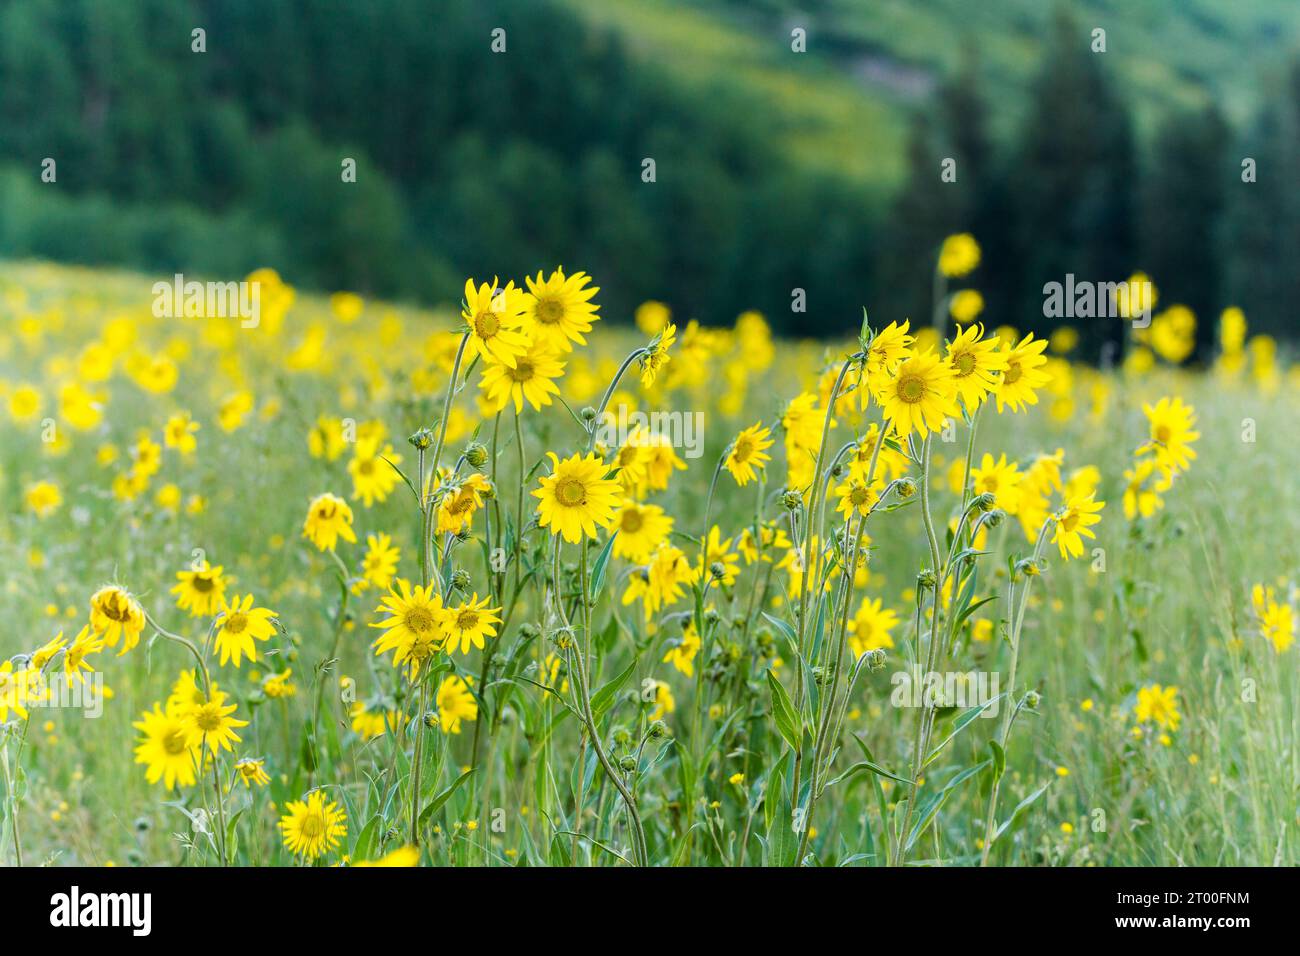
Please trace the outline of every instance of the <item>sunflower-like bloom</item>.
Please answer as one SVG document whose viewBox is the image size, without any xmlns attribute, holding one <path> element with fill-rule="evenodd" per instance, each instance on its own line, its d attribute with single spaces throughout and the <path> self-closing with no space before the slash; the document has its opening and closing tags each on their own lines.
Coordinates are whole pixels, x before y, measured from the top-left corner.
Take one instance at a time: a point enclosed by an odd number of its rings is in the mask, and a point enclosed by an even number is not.
<svg viewBox="0 0 1300 956">
<path fill-rule="evenodd" d="M 1035 340 L 1033 334 L 1029 332 L 1018 344 L 1011 346 L 1004 344 L 1003 352 L 1006 362 L 1001 378 L 994 391 L 999 413 L 1008 405 L 1016 412 L 1023 410 L 1025 406 L 1037 404 L 1038 400 L 1036 390 L 1047 384 L 1052 377 L 1041 368 L 1048 362 L 1043 353 L 1049 342 L 1045 339 Z"/>
<path fill-rule="evenodd" d="M 868 376 L 874 380 L 892 374 L 899 364 L 909 356 L 914 339 L 909 333 L 910 320 L 906 320 L 900 327 L 897 322 L 893 322 L 873 336 L 868 347 L 867 362 Z"/>
<path fill-rule="evenodd" d="M 1181 715 L 1178 709 L 1177 697 L 1178 689 L 1172 686 L 1164 687 L 1158 683 L 1138 689 L 1135 710 L 1136 719 L 1141 723 L 1149 723 L 1153 722 L 1163 729 L 1176 731 L 1181 721 Z"/>
<path fill-rule="evenodd" d="M 1007 367 L 1007 358 L 1000 348 L 1000 341 L 996 337 L 983 341 L 984 330 L 982 325 L 972 325 L 958 334 L 947 346 L 946 361 L 953 368 L 958 395 L 968 410 L 974 410 L 984 398 L 997 387 L 999 376 Z"/>
<path fill-rule="evenodd" d="M 639 563 L 645 563 L 658 547 L 669 539 L 674 523 L 674 518 L 666 513 L 661 506 L 650 504 L 642 504 L 630 498 L 624 500 L 616 515 L 614 525 L 618 533 L 613 546 L 613 556 Z"/>
<path fill-rule="evenodd" d="M 1252 591 L 1252 603 L 1258 619 L 1261 633 L 1272 645 L 1276 653 L 1281 654 L 1287 651 L 1295 641 L 1295 624 L 1293 610 L 1289 604 L 1279 603 L 1276 599 L 1274 588 L 1256 584 Z"/>
<path fill-rule="evenodd" d="M 274 634 L 275 628 L 271 621 L 276 617 L 275 612 L 263 607 L 254 607 L 254 598 L 251 593 L 242 598 L 237 594 L 228 602 L 222 601 L 215 640 L 215 646 L 220 656 L 220 663 L 222 667 L 232 658 L 236 668 L 240 667 L 241 657 L 247 657 L 249 661 L 256 661 L 255 641 L 266 641 Z"/>
<path fill-rule="evenodd" d="M 554 396 L 561 393 L 555 381 L 563 376 L 565 363 L 558 360 L 558 353 L 550 341 L 539 338 L 530 343 L 525 351 L 514 356 L 514 364 L 491 361 L 485 363 L 479 386 L 483 394 L 485 412 L 495 414 L 513 402 L 517 414 L 522 412 L 525 401 L 536 411 L 551 404 Z"/>
<path fill-rule="evenodd" d="M 271 779 L 265 770 L 265 760 L 258 758 L 242 758 L 234 763 L 234 769 L 238 779 L 248 788 L 255 786 L 265 786 Z"/>
<path fill-rule="evenodd" d="M 334 550 L 339 538 L 355 543 L 356 537 L 352 527 L 353 515 L 351 508 L 343 499 L 331 493 L 324 493 L 315 498 L 311 503 L 303 527 L 303 537 L 307 538 L 321 551 Z"/>
<path fill-rule="evenodd" d="M 662 660 L 666 663 L 670 663 L 680 672 L 688 678 L 694 676 L 694 666 L 693 662 L 701 647 L 701 639 L 692 622 L 687 622 L 683 629 L 682 637 L 672 642 Z"/>
<path fill-rule="evenodd" d="M 178 607 L 189 612 L 193 617 L 210 617 L 216 614 L 224 598 L 226 584 L 222 566 L 211 566 L 206 560 L 185 571 L 176 573 L 178 583 L 171 588 L 171 592 L 177 596 Z"/>
<path fill-rule="evenodd" d="M 476 700 L 469 689 L 469 679 L 451 675 L 443 680 L 436 693 L 436 704 L 439 714 L 439 725 L 444 734 L 460 734 L 463 720 L 473 721 L 477 719 L 478 711 Z"/>
<path fill-rule="evenodd" d="M 106 586 L 97 591 L 90 599 L 90 627 L 101 635 L 106 646 L 112 647 L 121 642 L 119 657 L 135 646 L 145 625 L 145 617 L 141 605 L 125 590 L 116 586 Z"/>
<path fill-rule="evenodd" d="M 620 483 L 607 477 L 609 468 L 599 457 L 590 453 L 584 456 L 576 454 L 562 461 L 553 453 L 548 453 L 552 461 L 552 474 L 539 478 L 540 487 L 531 493 L 540 500 L 537 511 L 539 525 L 571 543 L 578 543 L 585 537 L 596 537 L 599 527 L 610 527 L 619 501 L 623 497 Z"/>
<path fill-rule="evenodd" d="M 386 591 L 393 581 L 400 558 L 400 549 L 392 543 L 391 536 L 385 533 L 367 535 L 367 550 L 362 561 L 362 576 L 359 584 L 361 591 L 366 587 L 373 586 Z"/>
<path fill-rule="evenodd" d="M 464 478 L 460 483 L 446 492 L 439 503 L 437 519 L 437 533 L 456 534 L 468 526 L 477 510 L 482 507 L 485 495 L 491 490 L 491 484 L 486 477 L 478 473 L 472 473 Z"/>
<path fill-rule="evenodd" d="M 0 723 L 9 722 L 11 710 L 19 718 L 25 721 L 28 717 L 27 704 L 43 701 L 48 693 L 39 672 L 31 667 L 16 668 L 12 660 L 6 660 L 0 667 Z"/>
<path fill-rule="evenodd" d="M 334 802 L 327 802 L 323 791 L 317 790 L 308 794 L 306 801 L 292 801 L 287 804 L 287 810 L 278 823 L 285 845 L 291 852 L 308 860 L 315 860 L 323 854 L 337 848 L 342 837 L 347 836 L 346 813 Z"/>
<path fill-rule="evenodd" d="M 860 657 L 864 654 L 877 649 L 891 648 L 895 646 L 890 632 L 899 622 L 898 615 L 891 609 L 883 608 L 883 598 L 872 599 L 864 597 L 854 616 L 848 623 L 849 643 L 855 657 Z"/>
<path fill-rule="evenodd" d="M 985 452 L 978 467 L 972 468 L 971 473 L 974 495 L 989 493 L 994 495 L 996 507 L 1013 516 L 1018 514 L 1022 495 L 1020 486 L 1022 478 L 1015 461 L 1008 463 L 1005 453 L 1000 454 L 996 462 L 988 452 Z"/>
<path fill-rule="evenodd" d="M 739 555 L 733 548 L 733 539 L 722 539 L 719 527 L 714 525 L 706 537 L 699 565 L 696 570 L 696 575 L 703 575 L 711 588 L 721 584 L 729 587 L 735 584 L 739 571 Z M 721 566 L 722 574 L 715 574 L 715 565 Z"/>
<path fill-rule="evenodd" d="M 518 357 L 526 353 L 529 347 L 529 338 L 520 330 L 526 315 L 529 296 L 511 282 L 501 289 L 495 277 L 492 282 L 476 286 L 473 279 L 467 279 L 464 289 L 465 305 L 462 314 L 470 333 L 469 344 L 475 353 L 484 360 L 514 367 Z"/>
<path fill-rule="evenodd" d="M 227 695 L 213 687 L 209 694 L 179 714 L 194 746 L 199 747 L 206 745 L 213 754 L 222 749 L 232 751 L 232 743 L 239 743 L 242 739 L 234 732 L 236 728 L 247 726 L 249 722 L 233 717 L 236 707 L 234 703 L 227 704 Z"/>
<path fill-rule="evenodd" d="M 168 791 L 178 786 L 192 786 L 195 782 L 195 772 L 200 753 L 198 745 L 192 741 L 189 729 L 181 716 L 162 709 L 159 703 L 155 703 L 152 710 L 143 712 L 140 721 L 133 723 L 134 727 L 142 733 L 135 750 L 135 763 L 145 765 L 147 782 L 156 783 L 161 779 Z"/>
<path fill-rule="evenodd" d="M 544 281 L 540 270 L 535 279 L 525 277 L 525 282 L 530 294 L 525 308 L 524 329 L 535 341 L 544 342 L 556 351 L 571 351 L 574 343 L 587 344 L 583 334 L 591 331 L 593 322 L 598 320 L 598 305 L 589 301 L 600 291 L 598 287 L 589 287 L 590 277 L 583 271 L 566 278 L 562 268 L 558 268 Z"/>
<path fill-rule="evenodd" d="M 1201 436 L 1195 429 L 1196 417 L 1194 408 L 1177 397 L 1163 397 L 1153 406 L 1148 403 L 1142 406 L 1150 427 L 1150 440 L 1137 450 L 1139 454 L 1153 453 L 1160 469 L 1167 474 L 1176 474 L 1187 470 L 1197 454 L 1191 446 Z"/>
<path fill-rule="evenodd" d="M 946 237 L 941 247 L 937 264 L 939 272 L 946 277 L 953 278 L 964 276 L 978 267 L 981 259 L 981 249 L 974 237 L 967 232 Z"/>
<path fill-rule="evenodd" d="M 448 636 L 447 647 L 449 651 L 459 648 L 461 654 L 468 654 L 471 645 L 480 649 L 484 648 L 486 637 L 496 636 L 498 630 L 493 626 L 502 622 L 498 615 L 502 608 L 488 608 L 489 596 L 479 600 L 476 592 L 468 601 L 446 611 L 446 627 Z"/>
<path fill-rule="evenodd" d="M 759 422 L 741 431 L 733 441 L 724 461 L 724 466 L 733 477 L 739 486 L 743 486 L 756 479 L 758 471 L 763 471 L 770 457 L 766 452 L 774 443 L 769 430 Z"/>
<path fill-rule="evenodd" d="M 93 667 L 86 659 L 89 655 L 101 652 L 105 646 L 103 641 L 88 625 L 83 627 L 75 639 L 66 649 L 63 660 L 63 668 L 66 679 L 70 682 L 74 679 L 82 683 L 86 680 L 83 672 L 93 672 Z"/>
<path fill-rule="evenodd" d="M 398 579 L 397 586 L 384 598 L 375 613 L 387 613 L 388 617 L 370 626 L 384 631 L 373 644 L 377 656 L 394 650 L 393 664 L 398 667 L 405 666 L 410 679 L 414 681 L 428 661 L 445 646 L 447 637 L 447 611 L 432 585 L 412 587 L 408 580 Z"/>
<path fill-rule="evenodd" d="M 878 501 L 885 484 L 880 478 L 868 486 L 862 478 L 851 475 L 849 479 L 838 486 L 834 491 L 839 498 L 837 510 L 844 514 L 846 520 L 855 515 L 866 518 Z"/>
<path fill-rule="evenodd" d="M 1093 494 L 1069 499 L 1064 508 L 1056 515 L 1056 523 L 1052 541 L 1058 545 L 1063 559 L 1081 556 L 1084 550 L 1083 537 L 1095 538 L 1095 533 L 1089 528 L 1101 520 L 1099 513 L 1106 503 L 1095 501 Z"/>
<path fill-rule="evenodd" d="M 902 438 L 915 431 L 923 437 L 930 432 L 942 429 L 944 421 L 950 417 L 955 418 L 961 414 L 956 402 L 955 376 L 951 367 L 945 363 L 931 350 L 914 354 L 899 365 L 880 396 L 886 417 L 892 422 L 896 433 Z"/>
<path fill-rule="evenodd" d="M 377 500 L 383 502 L 397 485 L 400 476 L 395 466 L 401 464 L 402 458 L 388 443 L 379 451 L 374 444 L 358 442 L 356 452 L 347 467 L 353 481 L 353 496 L 361 500 L 364 506 L 368 508 Z"/>
</svg>

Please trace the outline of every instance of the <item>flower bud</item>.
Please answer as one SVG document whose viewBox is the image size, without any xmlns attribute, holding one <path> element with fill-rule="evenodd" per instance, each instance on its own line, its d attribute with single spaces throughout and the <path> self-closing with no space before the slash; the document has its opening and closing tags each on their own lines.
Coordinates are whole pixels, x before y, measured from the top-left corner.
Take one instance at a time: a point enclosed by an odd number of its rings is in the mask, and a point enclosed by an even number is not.
<svg viewBox="0 0 1300 956">
<path fill-rule="evenodd" d="M 787 489 L 782 493 L 781 502 L 784 508 L 789 511 L 793 511 L 800 507 L 802 503 L 802 497 L 799 492 L 793 489 Z"/>
<path fill-rule="evenodd" d="M 886 666 L 887 656 L 883 649 L 878 648 L 868 652 L 868 666 L 872 672 L 877 672 L 881 670 Z"/>
<path fill-rule="evenodd" d="M 580 410 L 579 414 L 582 421 L 589 424 L 595 421 L 597 417 L 596 409 L 590 406 L 586 406 Z"/>
<path fill-rule="evenodd" d="M 670 737 L 671 733 L 665 722 L 661 720 L 656 720 L 649 726 L 649 735 L 655 739 Z"/>
<path fill-rule="evenodd" d="M 720 580 L 724 578 L 726 574 L 726 567 L 722 562 L 714 561 L 709 566 L 709 571 L 710 575 L 713 580 Z"/>
<path fill-rule="evenodd" d="M 987 513 L 992 511 L 996 504 L 996 497 L 993 493 L 985 492 L 974 498 L 973 504 L 982 512 Z"/>
<path fill-rule="evenodd" d="M 1006 514 L 1003 510 L 995 508 L 987 513 L 983 520 L 985 525 L 991 528 L 996 528 L 1000 526 L 1006 518 Z"/>
<path fill-rule="evenodd" d="M 633 755 L 629 754 L 621 757 L 619 763 L 620 769 L 626 772 L 632 772 L 636 770 L 637 764 L 636 758 Z"/>
<path fill-rule="evenodd" d="M 433 711 L 428 711 L 423 716 L 422 720 L 425 727 L 431 729 L 436 728 L 439 723 L 439 718 L 437 713 Z"/>
<path fill-rule="evenodd" d="M 468 591 L 472 583 L 472 579 L 470 574 L 466 569 L 458 568 L 453 571 L 451 578 L 451 587 L 457 590 L 464 591 Z"/>
<path fill-rule="evenodd" d="M 434 435 L 431 429 L 424 426 L 408 437 L 408 442 L 417 449 L 425 450 L 431 447 L 434 443 Z"/>
<path fill-rule="evenodd" d="M 1041 702 L 1041 695 L 1035 691 L 1029 691 L 1024 698 L 1024 703 L 1027 708 L 1031 710 L 1036 710 Z"/>
<path fill-rule="evenodd" d="M 472 467 L 477 468 L 482 467 L 486 462 L 488 458 L 488 453 L 486 447 L 480 443 L 476 442 L 472 442 L 465 448 L 464 455 L 465 459 Z"/>
<path fill-rule="evenodd" d="M 934 571 L 930 569 L 924 569 L 918 573 L 917 580 L 918 587 L 933 589 L 937 583 L 937 577 Z"/>
<path fill-rule="evenodd" d="M 898 480 L 895 486 L 895 489 L 899 497 L 906 500 L 911 498 L 917 493 L 917 483 L 911 478 L 905 477 Z"/>
</svg>

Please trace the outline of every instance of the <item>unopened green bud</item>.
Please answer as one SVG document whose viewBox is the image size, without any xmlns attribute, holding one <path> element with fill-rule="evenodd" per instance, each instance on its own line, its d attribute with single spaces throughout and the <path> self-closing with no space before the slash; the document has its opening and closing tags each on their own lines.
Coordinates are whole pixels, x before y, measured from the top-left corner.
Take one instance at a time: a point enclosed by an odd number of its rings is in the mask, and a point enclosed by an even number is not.
<svg viewBox="0 0 1300 956">
<path fill-rule="evenodd" d="M 917 493 L 917 485 L 915 480 L 906 477 L 901 479 L 896 483 L 895 488 L 900 498 L 905 499 L 910 499 Z"/>
<path fill-rule="evenodd" d="M 483 466 L 486 462 L 488 458 L 488 453 L 486 447 L 480 443 L 476 442 L 472 442 L 465 448 L 464 455 L 467 462 L 473 467 L 478 468 Z"/>
</svg>

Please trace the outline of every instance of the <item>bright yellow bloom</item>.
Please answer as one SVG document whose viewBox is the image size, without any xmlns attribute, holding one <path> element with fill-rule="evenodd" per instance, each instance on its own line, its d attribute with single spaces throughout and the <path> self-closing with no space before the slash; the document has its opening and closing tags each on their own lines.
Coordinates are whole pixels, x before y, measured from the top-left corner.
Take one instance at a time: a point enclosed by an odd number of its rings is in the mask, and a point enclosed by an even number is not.
<svg viewBox="0 0 1300 956">
<path fill-rule="evenodd" d="M 63 500 L 59 485 L 51 481 L 39 481 L 28 486 L 25 495 L 25 502 L 28 508 L 39 518 L 43 519 L 54 513 L 62 504 Z"/>
<path fill-rule="evenodd" d="M 321 551 L 334 550 L 339 537 L 354 544 L 357 539 L 352 528 L 353 514 L 347 502 L 331 493 L 324 493 L 315 498 L 310 504 L 303 528 L 303 536 L 309 539 Z"/>
<path fill-rule="evenodd" d="M 235 667 L 240 668 L 241 656 L 246 656 L 249 661 L 256 661 L 255 641 L 267 641 L 275 632 L 275 626 L 272 622 L 276 616 L 275 612 L 263 607 L 253 607 L 254 599 L 252 593 L 241 598 L 236 594 L 228 603 L 222 598 L 215 639 L 215 647 L 223 667 L 232 658 Z"/>
<path fill-rule="evenodd" d="M 669 322 L 664 328 L 652 341 L 648 349 L 640 358 L 641 374 L 641 384 L 647 388 L 653 384 L 657 375 L 670 361 L 668 351 L 676 340 L 676 326 Z"/>
<path fill-rule="evenodd" d="M 132 725 L 144 735 L 136 742 L 135 763 L 146 765 L 146 778 L 149 783 L 156 783 L 161 779 L 169 792 L 177 786 L 193 786 L 196 780 L 195 771 L 200 758 L 199 746 L 192 741 L 189 729 L 182 718 L 174 714 L 164 712 L 159 703 L 154 703 L 152 711 L 144 711 L 140 720 Z"/>
<path fill-rule="evenodd" d="M 248 788 L 254 786 L 265 786 L 271 779 L 265 770 L 265 759 L 243 758 L 235 762 L 234 769 L 238 779 Z"/>
<path fill-rule="evenodd" d="M 729 587 L 734 585 L 739 572 L 739 556 L 732 546 L 733 539 L 722 540 L 720 529 L 715 525 L 710 530 L 705 539 L 703 551 L 696 573 L 708 582 L 709 587 L 716 587 L 720 584 Z M 720 565 L 723 573 L 719 576 L 714 576 L 715 565 Z"/>
<path fill-rule="evenodd" d="M 239 743 L 241 738 L 234 732 L 235 728 L 247 726 L 249 722 L 233 717 L 237 705 L 226 703 L 227 695 L 213 687 L 210 694 L 178 715 L 190 736 L 192 745 L 197 747 L 206 746 L 214 754 L 222 749 L 232 751 L 232 743 Z"/>
<path fill-rule="evenodd" d="M 484 283 L 476 287 L 473 279 L 467 279 L 464 289 L 465 307 L 461 312 L 470 333 L 469 347 L 484 360 L 514 368 L 517 358 L 529 350 L 529 338 L 520 329 L 524 322 L 529 304 L 528 295 L 509 281 L 503 289 L 495 277 L 491 283 Z"/>
<path fill-rule="evenodd" d="M 194 421 L 187 412 L 182 412 L 170 417 L 164 426 L 163 435 L 164 443 L 166 447 L 175 449 L 183 456 L 189 457 L 197 449 L 197 441 L 194 434 L 200 429 L 200 424 Z"/>
<path fill-rule="evenodd" d="M 649 715 L 649 720 L 653 721 L 662 719 L 676 710 L 675 698 L 670 687 L 665 681 L 654 680 L 650 700 L 654 703 L 654 707 Z"/>
<path fill-rule="evenodd" d="M 469 526 L 475 513 L 483 506 L 485 495 L 491 491 L 491 484 L 485 476 L 473 472 L 462 479 L 458 484 L 447 489 L 440 500 L 437 515 L 437 532 L 441 534 L 457 534 Z"/>
<path fill-rule="evenodd" d="M 864 597 L 854 617 L 848 622 L 849 644 L 855 656 L 859 657 L 872 650 L 895 647 L 890 632 L 899 622 L 898 615 L 891 609 L 883 608 L 883 598 L 872 599 Z"/>
<path fill-rule="evenodd" d="M 1162 687 L 1159 683 L 1138 689 L 1135 710 L 1136 720 L 1145 723 L 1154 722 L 1162 729 L 1177 731 L 1181 720 L 1176 698 L 1178 692 L 1176 687 Z"/>
<path fill-rule="evenodd" d="M 372 643 L 377 656 L 394 650 L 393 664 L 398 667 L 405 666 L 410 679 L 414 681 L 428 661 L 445 646 L 447 638 L 447 613 L 440 595 L 435 593 L 433 585 L 412 587 L 407 579 L 398 579 L 396 588 L 384 597 L 375 613 L 386 613 L 389 617 L 369 625 L 384 632 Z"/>
<path fill-rule="evenodd" d="M 1001 373 L 1007 368 L 1007 356 L 1001 351 L 999 339 L 994 338 L 983 340 L 984 330 L 982 325 L 973 325 L 960 332 L 947 346 L 946 360 L 953 370 L 958 394 L 968 410 L 974 410 L 987 394 L 997 387 Z"/>
<path fill-rule="evenodd" d="M 960 410 L 956 403 L 956 380 L 953 370 L 931 351 L 913 355 L 898 365 L 894 375 L 884 387 L 881 397 L 885 415 L 892 423 L 897 436 L 905 437 L 914 431 L 923 437 L 932 431 L 940 431 L 946 419 L 960 417 Z"/>
<path fill-rule="evenodd" d="M 1183 403 L 1180 397 L 1163 397 L 1154 406 L 1144 402 L 1143 409 L 1150 427 L 1150 440 L 1138 450 L 1139 454 L 1154 453 L 1158 466 L 1165 472 L 1176 474 L 1187 470 L 1197 455 L 1191 446 L 1201 435 L 1195 430 L 1196 418 L 1194 407 Z"/>
<path fill-rule="evenodd" d="M 411 846 L 403 846 L 376 860 L 370 861 L 360 861 L 350 864 L 354 867 L 402 867 L 406 868 L 418 866 L 420 855 L 419 847 Z"/>
<path fill-rule="evenodd" d="M 323 791 L 316 790 L 308 794 L 306 801 L 291 801 L 287 806 L 287 810 L 278 823 L 285 845 L 292 853 L 311 861 L 337 848 L 341 839 L 347 835 L 346 814 L 335 802 L 327 802 Z"/>
<path fill-rule="evenodd" d="M 171 593 L 176 594 L 178 607 L 189 612 L 193 617 L 210 617 L 215 616 L 224 598 L 226 584 L 222 566 L 213 567 L 205 560 L 189 570 L 176 573 L 178 583 L 171 588 Z"/>
<path fill-rule="evenodd" d="M 995 461 L 989 453 L 984 453 L 979 466 L 972 468 L 971 473 L 974 495 L 989 493 L 995 496 L 995 505 L 1010 515 L 1018 514 L 1021 497 L 1020 483 L 1022 479 L 1015 462 L 1008 463 L 1004 453 Z"/>
<path fill-rule="evenodd" d="M 756 470 L 763 471 L 770 457 L 766 452 L 774 443 L 769 430 L 759 422 L 741 431 L 733 441 L 724 461 L 724 466 L 731 474 L 739 486 L 744 486 L 757 478 Z"/>
<path fill-rule="evenodd" d="M 600 291 L 598 287 L 588 287 L 591 278 L 583 271 L 566 278 L 562 268 L 558 268 L 544 281 L 540 270 L 535 278 L 524 277 L 530 294 L 525 307 L 524 330 L 535 340 L 546 344 L 556 351 L 571 351 L 574 343 L 587 344 L 583 333 L 590 332 L 599 307 L 589 300 Z"/>
<path fill-rule="evenodd" d="M 1016 412 L 1023 410 L 1025 406 L 1037 404 L 1038 398 L 1035 390 L 1041 388 L 1051 380 L 1051 376 L 1041 369 L 1048 362 L 1043 353 L 1047 345 L 1047 340 L 1035 340 L 1033 334 L 1029 332 L 1018 344 L 1011 346 L 1004 343 L 1003 352 L 1006 364 L 999 382 L 994 391 L 999 413 L 1009 406 Z"/>
<path fill-rule="evenodd" d="M 445 626 L 447 633 L 447 648 L 449 652 L 458 649 L 463 654 L 468 654 L 471 645 L 483 650 L 486 638 L 496 636 L 497 631 L 494 625 L 502 623 L 499 614 L 502 608 L 488 608 L 490 597 L 484 597 L 481 601 L 475 592 L 469 600 L 455 607 L 448 608 L 445 617 Z"/>
<path fill-rule="evenodd" d="M 658 505 L 641 504 L 632 499 L 625 499 L 617 512 L 613 525 L 617 532 L 613 547 L 613 556 L 644 564 L 658 548 L 667 541 L 672 531 L 674 520 Z"/>
<path fill-rule="evenodd" d="M 392 544 L 391 536 L 384 533 L 367 535 L 367 549 L 362 562 L 362 581 L 367 585 L 386 590 L 390 587 L 395 576 L 400 557 L 400 549 Z"/>
<path fill-rule="evenodd" d="M 85 660 L 89 655 L 101 652 L 105 646 L 103 641 L 88 625 L 83 627 L 76 638 L 67 648 L 64 654 L 63 665 L 65 676 L 68 681 L 76 680 L 84 684 L 85 676 L 83 672 L 93 672 L 93 667 Z"/>
<path fill-rule="evenodd" d="M 978 267 L 981 257 L 980 245 L 969 232 L 947 236 L 941 247 L 938 260 L 938 269 L 945 277 L 954 278 L 964 276 Z"/>
<path fill-rule="evenodd" d="M 914 339 L 909 333 L 910 320 L 905 320 L 901 327 L 895 321 L 875 334 L 869 345 L 867 359 L 867 371 L 873 382 L 893 373 L 899 364 L 909 356 Z"/>
<path fill-rule="evenodd" d="M 118 586 L 104 586 L 90 598 L 90 626 L 102 636 L 106 646 L 115 647 L 121 639 L 122 645 L 118 656 L 123 655 L 137 644 L 145 623 L 143 608 L 128 592 Z"/>
<path fill-rule="evenodd" d="M 844 514 L 846 521 L 855 515 L 866 518 L 878 501 L 885 484 L 879 478 L 869 487 L 863 479 L 851 475 L 849 479 L 841 484 L 834 490 L 839 499 L 837 511 Z"/>
<path fill-rule="evenodd" d="M 1082 556 L 1084 550 L 1083 537 L 1096 538 L 1090 527 L 1101 521 L 1100 513 L 1106 502 L 1094 501 L 1094 497 L 1091 493 L 1084 497 L 1076 497 L 1068 499 L 1065 506 L 1057 515 L 1052 541 L 1058 545 L 1063 559 Z"/>
<path fill-rule="evenodd" d="M 670 663 L 680 672 L 688 677 L 694 677 L 694 666 L 693 662 L 701 647 L 701 639 L 694 626 L 693 622 L 687 622 L 683 628 L 682 636 L 671 643 L 662 661 L 666 663 Z"/>
<path fill-rule="evenodd" d="M 601 459 L 590 453 L 584 456 L 576 454 L 561 462 L 554 453 L 548 453 L 552 461 L 552 473 L 539 479 L 540 487 L 531 493 L 540 500 L 537 508 L 538 524 L 572 543 L 578 543 L 585 537 L 596 537 L 599 527 L 608 527 L 612 524 L 618 502 L 622 497 L 620 482 L 607 477 L 609 469 Z"/>
<path fill-rule="evenodd" d="M 1252 601 L 1259 623 L 1261 634 L 1270 641 L 1276 653 L 1281 654 L 1287 651 L 1295 641 L 1295 624 L 1293 610 L 1289 604 L 1277 602 L 1274 589 L 1256 584 L 1252 592 Z"/>
<path fill-rule="evenodd" d="M 468 679 L 452 674 L 442 681 L 436 693 L 436 704 L 439 714 L 439 725 L 444 734 L 460 734 L 462 721 L 473 721 L 477 719 L 478 713 L 477 703 L 469 688 Z"/>
</svg>

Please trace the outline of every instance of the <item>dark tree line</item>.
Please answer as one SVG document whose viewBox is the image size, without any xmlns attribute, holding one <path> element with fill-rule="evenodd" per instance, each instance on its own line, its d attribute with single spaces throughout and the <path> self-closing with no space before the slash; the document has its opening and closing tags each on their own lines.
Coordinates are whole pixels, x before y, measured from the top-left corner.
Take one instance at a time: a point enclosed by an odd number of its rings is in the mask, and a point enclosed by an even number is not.
<svg viewBox="0 0 1300 956">
<path fill-rule="evenodd" d="M 297 285 L 454 302 L 465 276 L 515 275 L 562 264 L 597 276 L 607 316 L 624 317 L 644 298 L 666 299 L 679 313 L 717 324 L 757 307 L 790 334 L 839 334 L 855 328 L 862 304 L 883 320 L 928 314 L 933 253 L 945 233 L 969 229 L 984 245 L 985 263 L 972 279 L 987 298 L 986 320 L 1031 329 L 1041 322 L 1042 283 L 1071 272 L 1097 280 L 1123 278 L 1138 267 L 1153 274 L 1166 301 L 1184 301 L 1204 319 L 1231 301 L 1242 306 L 1256 329 L 1291 330 L 1299 280 L 1300 206 L 1294 189 L 1300 145 L 1300 66 L 1275 90 L 1249 130 L 1230 130 L 1213 107 L 1169 118 L 1145 150 L 1138 147 L 1126 103 L 1076 28 L 1063 18 L 1044 42 L 1042 70 L 1018 136 L 999 144 L 989 134 L 976 50 L 915 123 L 908 149 L 911 174 L 888 207 L 861 186 L 799 169 L 784 158 L 775 121 L 726 88 L 684 92 L 668 65 L 638 62 L 612 37 L 547 2 L 416 3 L 411 0 L 11 0 L 0 7 L 0 253 L 226 275 L 273 264 Z M 1238 154 L 1256 157 L 1259 182 L 1241 185 Z M 958 158 L 958 183 L 940 182 L 940 161 Z M 57 159 L 57 184 L 38 182 L 44 157 Z M 506 25 L 506 54 L 489 53 L 490 33 Z M 193 27 L 206 29 L 207 53 L 190 51 Z M 342 158 L 357 160 L 357 182 L 341 182 Z M 808 312 L 790 312 L 794 288 L 806 290 Z M 641 180 L 645 157 L 656 160 L 656 182 Z"/>
</svg>

